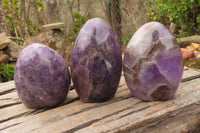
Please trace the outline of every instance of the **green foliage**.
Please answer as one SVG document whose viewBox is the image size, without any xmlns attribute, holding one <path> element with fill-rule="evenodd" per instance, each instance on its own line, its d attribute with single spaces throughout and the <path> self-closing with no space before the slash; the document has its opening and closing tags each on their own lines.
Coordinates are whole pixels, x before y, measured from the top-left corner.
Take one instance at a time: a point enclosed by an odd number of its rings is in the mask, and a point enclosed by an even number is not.
<svg viewBox="0 0 200 133">
<path fill-rule="evenodd" d="M 35 33 L 36 33 L 40 32 L 39 27 L 35 25 L 33 25 L 31 20 L 25 16 L 23 16 L 23 19 L 21 15 L 20 16 L 19 4 L 19 0 L 2 0 L 2 9 L 5 16 L 5 19 L 3 23 L 1 24 L 4 26 L 9 26 L 6 28 L 8 28 L 12 36 L 18 37 L 22 39 L 26 40 L 27 37 L 33 35 Z M 37 4 L 41 6 L 38 7 L 43 7 L 40 2 L 41 2 L 41 0 L 37 0 Z"/>
<path fill-rule="evenodd" d="M 40 30 L 39 26 L 32 24 L 32 21 L 29 19 L 26 20 L 27 30 L 28 32 L 30 36 L 31 36 L 36 33 L 39 33 L 40 31 Z"/>
<path fill-rule="evenodd" d="M 14 65 L 6 64 L 2 63 L 0 66 L 0 83 L 3 82 L 9 81 L 14 79 L 14 72 L 15 68 Z"/>
<path fill-rule="evenodd" d="M 122 41 L 124 45 L 127 45 L 131 38 L 130 36 L 124 36 L 123 38 L 122 36 Z"/>
<path fill-rule="evenodd" d="M 175 34 L 180 34 L 177 36 L 186 36 L 195 34 L 200 33 L 200 23 L 199 25 L 200 19 L 200 0 L 149 0 L 149 4 L 150 8 L 148 12 L 148 14 L 149 18 L 155 21 L 159 21 L 169 26 L 170 23 L 173 22 L 178 30 L 180 31 Z"/>
<path fill-rule="evenodd" d="M 17 15 L 19 14 L 18 1 L 16 0 L 2 0 L 3 4 L 1 5 L 3 5 L 3 9 L 4 13 L 6 19 L 5 19 L 4 23 L 9 23 L 9 29 L 12 31 L 16 30 L 14 29 L 17 24 L 18 20 L 17 21 L 18 17 Z"/>
<path fill-rule="evenodd" d="M 197 23 L 200 23 L 200 13 L 197 17 Z"/>
<path fill-rule="evenodd" d="M 37 0 L 36 3 L 38 7 L 38 11 L 40 12 L 45 9 L 42 1 L 41 0 Z"/>
<path fill-rule="evenodd" d="M 73 15 L 75 19 L 79 19 L 81 16 L 82 15 L 77 12 L 74 12 Z"/>
<path fill-rule="evenodd" d="M 41 0 L 37 0 L 36 3 L 39 7 L 43 7 L 43 2 Z"/>
<path fill-rule="evenodd" d="M 83 16 L 77 12 L 74 12 L 73 14 L 75 21 L 74 20 L 74 25 L 72 29 L 73 35 L 68 37 L 70 38 L 69 39 L 71 43 L 75 41 L 76 37 L 82 26 L 86 21 L 86 20 L 85 16 Z"/>
</svg>

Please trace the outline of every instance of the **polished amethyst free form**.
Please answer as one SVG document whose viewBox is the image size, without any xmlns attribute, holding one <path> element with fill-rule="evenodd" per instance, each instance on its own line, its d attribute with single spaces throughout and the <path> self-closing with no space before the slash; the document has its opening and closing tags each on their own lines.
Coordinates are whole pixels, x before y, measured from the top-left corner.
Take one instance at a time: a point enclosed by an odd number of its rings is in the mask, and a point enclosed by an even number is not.
<svg viewBox="0 0 200 133">
<path fill-rule="evenodd" d="M 158 22 L 149 22 L 138 29 L 131 39 L 128 45 L 124 55 L 123 65 L 123 69 L 126 82 L 128 87 L 134 96 L 142 100 L 147 101 L 162 100 L 166 100 L 171 99 L 174 95 L 177 89 L 182 77 L 183 71 L 183 61 L 180 49 L 174 37 L 170 31 L 162 24 Z"/>
<path fill-rule="evenodd" d="M 121 49 L 118 40 L 117 36 L 108 23 L 102 19 L 98 18 L 93 18 L 85 23 L 81 29 L 77 37 L 73 47 L 71 59 L 71 71 L 72 79 L 75 88 L 81 100 L 85 102 L 102 102 L 107 100 L 113 97 L 117 89 L 121 75 L 122 66 L 122 62 Z"/>
<path fill-rule="evenodd" d="M 21 100 L 27 107 L 32 108 L 38 108 L 51 107 L 56 105 L 62 102 L 65 98 L 69 90 L 70 82 L 70 76 L 69 72 L 68 67 L 64 59 L 55 51 L 47 46 L 37 43 L 33 43 L 35 44 L 31 44 L 23 49 L 18 58 L 15 68 L 14 81 L 15 81 L 16 89 Z"/>
</svg>

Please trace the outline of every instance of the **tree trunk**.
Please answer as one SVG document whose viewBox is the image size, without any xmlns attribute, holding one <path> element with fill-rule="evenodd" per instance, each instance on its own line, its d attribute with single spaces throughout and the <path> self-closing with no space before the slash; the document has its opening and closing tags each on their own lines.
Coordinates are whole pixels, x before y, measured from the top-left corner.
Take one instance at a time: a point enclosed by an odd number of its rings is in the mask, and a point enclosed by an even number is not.
<svg viewBox="0 0 200 133">
<path fill-rule="evenodd" d="M 73 24 L 74 24 L 74 23 L 75 19 L 74 21 L 73 10 L 74 0 L 70 1 L 71 0 L 67 0 L 68 6 L 70 11 Z"/>
<path fill-rule="evenodd" d="M 32 14 L 32 13 L 35 14 L 35 18 L 33 18 L 37 20 L 36 24 L 39 25 L 45 25 L 47 23 L 45 10 L 38 11 L 39 6 L 38 8 L 37 4 L 37 0 L 30 0 L 31 2 L 29 6 L 30 6 L 28 10 L 28 14 L 27 12 L 28 15 L 29 13 Z M 29 16 L 26 17 L 29 18 Z M 45 3 L 44 1 L 43 4 Z"/>
<path fill-rule="evenodd" d="M 77 0 L 78 6 L 78 11 L 80 14 L 80 0 Z"/>
<path fill-rule="evenodd" d="M 26 1 L 24 0 L 20 0 L 20 15 L 23 21 L 24 20 L 26 19 L 26 8 L 25 4 L 26 6 Z"/>
<path fill-rule="evenodd" d="M 110 17 L 111 17 L 110 21 L 111 21 L 110 23 L 117 35 L 119 40 L 120 44 L 122 44 L 121 33 L 121 17 L 120 4 L 119 0 L 110 0 L 110 8 L 109 6 L 110 12 Z"/>
<path fill-rule="evenodd" d="M 191 37 L 178 38 L 176 39 L 180 47 L 185 47 L 191 44 L 192 43 L 200 43 L 200 36 L 189 36 Z"/>
<path fill-rule="evenodd" d="M 5 23 L 5 24 L 3 27 L 1 24 L 2 31 L 0 32 L 6 32 L 6 33 L 7 36 L 11 36 L 11 33 L 9 29 L 9 23 Z M 3 0 L 1 0 L 1 22 L 5 21 L 5 10 L 3 6 Z"/>
<path fill-rule="evenodd" d="M 0 23 L 3 23 L 3 14 L 1 0 L 0 3 Z M 3 27 L 4 26 L 0 25 L 0 33 L 4 32 L 3 31 Z"/>
<path fill-rule="evenodd" d="M 59 11 L 57 1 L 55 0 L 46 0 L 46 11 L 47 23 L 52 23 L 54 21 L 59 21 L 60 19 Z"/>
</svg>

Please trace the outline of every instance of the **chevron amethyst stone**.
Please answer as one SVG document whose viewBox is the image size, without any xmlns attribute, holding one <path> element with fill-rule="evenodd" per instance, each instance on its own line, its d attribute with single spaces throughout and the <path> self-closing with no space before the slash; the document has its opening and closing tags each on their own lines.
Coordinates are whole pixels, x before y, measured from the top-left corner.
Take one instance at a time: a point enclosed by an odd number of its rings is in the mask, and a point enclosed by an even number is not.
<svg viewBox="0 0 200 133">
<path fill-rule="evenodd" d="M 108 23 L 102 19 L 98 18 L 93 18 L 85 23 L 85 24 L 81 29 L 77 37 L 73 47 L 71 59 L 71 71 L 72 79 L 75 88 L 80 98 L 83 102 L 102 102 L 107 100 L 113 97 L 117 89 L 119 82 L 121 74 L 122 66 L 122 61 L 121 50 L 119 42 L 116 34 Z"/>
<path fill-rule="evenodd" d="M 47 46 L 38 43 L 34 43 L 29 45 L 23 49 L 19 56 L 16 64 L 15 69 L 14 79 L 17 92 L 22 102 L 29 108 L 42 108 L 51 107 L 55 106 L 64 101 L 64 100 L 68 93 L 71 80 L 70 74 L 68 68 L 68 67 L 64 59 L 55 51 Z"/>
<path fill-rule="evenodd" d="M 126 82 L 128 87 L 134 96 L 142 100 L 147 101 L 162 100 L 166 100 L 171 99 L 174 95 L 177 89 L 182 77 L 183 71 L 183 61 L 181 53 L 179 46 L 176 41 L 175 38 L 169 30 L 162 24 L 158 22 L 149 22 L 141 27 L 133 36 L 130 41 L 128 45 L 124 55 L 123 66 L 123 70 Z"/>
</svg>

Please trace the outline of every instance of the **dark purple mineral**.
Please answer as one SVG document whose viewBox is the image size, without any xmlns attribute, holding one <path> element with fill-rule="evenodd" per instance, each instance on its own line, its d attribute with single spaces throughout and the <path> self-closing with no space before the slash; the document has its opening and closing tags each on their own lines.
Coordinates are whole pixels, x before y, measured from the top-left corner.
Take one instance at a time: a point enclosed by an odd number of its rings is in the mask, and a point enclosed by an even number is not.
<svg viewBox="0 0 200 133">
<path fill-rule="evenodd" d="M 102 102 L 107 100 L 113 97 L 117 89 L 119 82 L 121 74 L 122 66 L 122 59 L 120 45 L 117 36 L 108 23 L 102 19 L 98 18 L 93 18 L 85 23 L 85 24 L 81 29 L 77 37 L 73 47 L 71 59 L 71 68 L 72 80 L 74 84 L 76 90 L 81 100 L 85 102 Z"/>
<path fill-rule="evenodd" d="M 126 82 L 128 87 L 134 96 L 142 100 L 147 101 L 162 100 L 166 100 L 171 99 L 174 95 L 177 89 L 182 77 L 183 71 L 183 61 L 181 53 L 179 46 L 176 41 L 175 38 L 169 30 L 162 24 L 158 22 L 149 22 L 141 27 L 133 36 L 130 41 L 125 52 L 124 56 L 123 65 L 123 69 L 125 77 Z"/>
<path fill-rule="evenodd" d="M 70 80 L 71 78 L 69 72 L 68 67 L 64 59 L 57 53 L 52 49 L 44 45 L 37 43 L 33 43 L 35 44 L 31 44 L 23 49 L 18 58 L 15 68 L 14 81 L 15 81 L 16 89 L 21 100 L 27 107 L 32 108 L 38 108 L 51 107 L 57 105 L 62 102 L 65 98 L 68 92 L 70 84 Z"/>
</svg>

